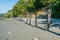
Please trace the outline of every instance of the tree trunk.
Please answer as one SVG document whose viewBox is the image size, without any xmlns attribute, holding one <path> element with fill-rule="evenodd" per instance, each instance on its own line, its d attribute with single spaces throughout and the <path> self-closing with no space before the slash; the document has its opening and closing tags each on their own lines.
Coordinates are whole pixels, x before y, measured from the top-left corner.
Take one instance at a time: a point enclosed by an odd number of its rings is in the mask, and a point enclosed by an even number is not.
<svg viewBox="0 0 60 40">
<path fill-rule="evenodd" d="M 49 24 L 50 20 L 49 22 L 49 17 L 47 13 L 47 24 L 46 31 L 49 31 Z"/>
<path fill-rule="evenodd" d="M 31 13 L 28 14 L 30 14 L 29 19 L 29 25 L 31 25 Z"/>
<path fill-rule="evenodd" d="M 37 13 L 35 11 L 35 25 L 37 28 Z"/>
<path fill-rule="evenodd" d="M 27 18 L 26 22 L 28 25 L 28 12 L 27 14 Z"/>
<path fill-rule="evenodd" d="M 24 23 L 24 18 L 22 20 Z"/>
<path fill-rule="evenodd" d="M 22 17 L 20 17 L 20 21 L 22 21 Z"/>
<path fill-rule="evenodd" d="M 49 31 L 50 24 L 51 14 L 51 10 L 48 10 L 47 15 L 47 26 L 46 31 Z"/>
<path fill-rule="evenodd" d="M 28 17 L 26 23 L 28 24 Z"/>
<path fill-rule="evenodd" d="M 21 21 L 23 21 L 23 18 L 22 18 L 24 14 L 22 12 L 21 17 Z"/>
</svg>

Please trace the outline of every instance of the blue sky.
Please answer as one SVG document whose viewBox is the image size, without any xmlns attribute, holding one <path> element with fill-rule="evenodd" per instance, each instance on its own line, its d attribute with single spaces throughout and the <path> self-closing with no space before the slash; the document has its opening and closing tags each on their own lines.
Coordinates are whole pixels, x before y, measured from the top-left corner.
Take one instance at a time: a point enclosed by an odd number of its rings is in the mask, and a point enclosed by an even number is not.
<svg viewBox="0 0 60 40">
<path fill-rule="evenodd" d="M 18 0 L 0 0 L 0 15 L 2 13 L 6 13 L 7 11 L 12 9 L 15 4 L 16 4 Z"/>
</svg>

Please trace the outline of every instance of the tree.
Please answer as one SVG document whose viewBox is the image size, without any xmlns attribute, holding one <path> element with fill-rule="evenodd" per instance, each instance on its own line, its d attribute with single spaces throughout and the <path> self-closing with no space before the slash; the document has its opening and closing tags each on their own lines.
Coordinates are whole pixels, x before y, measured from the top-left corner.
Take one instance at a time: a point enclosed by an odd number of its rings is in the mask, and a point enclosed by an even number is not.
<svg viewBox="0 0 60 40">
<path fill-rule="evenodd" d="M 25 14 L 26 7 L 26 3 L 25 0 L 20 0 L 16 3 L 15 7 L 16 5 L 17 9 L 20 13 L 18 13 L 18 16 L 20 14 L 20 18 L 22 22 L 22 18 Z"/>
<path fill-rule="evenodd" d="M 35 26 L 37 26 L 37 12 L 42 9 L 45 5 L 44 6 L 42 0 L 28 0 L 28 7 L 27 8 L 29 12 L 32 12 L 35 13 Z M 30 14 L 30 19 L 31 17 L 31 13 Z M 31 18 L 30 21 L 31 23 Z"/>
<path fill-rule="evenodd" d="M 49 7 L 52 11 L 51 14 L 55 14 L 51 16 L 54 17 L 54 15 L 56 14 L 54 12 L 56 12 L 57 11 L 55 7 L 57 6 L 58 2 L 57 0 L 48 0 L 48 3 L 50 6 Z M 47 31 L 49 31 L 49 28 L 50 26 L 49 25 L 50 25 L 50 21 L 49 18 L 47 20 L 49 22 L 47 23 L 47 28 L 46 28 Z M 55 16 L 55 17 L 57 17 Z M 55 11 L 56 10 L 56 11 Z M 49 17 L 49 16 L 48 16 Z"/>
<path fill-rule="evenodd" d="M 28 0 L 27 3 L 28 3 L 27 6 L 27 11 L 28 11 L 30 16 L 29 17 L 29 25 L 31 25 L 31 19 L 32 15 L 31 14 L 33 11 L 33 1 L 35 0 Z"/>
<path fill-rule="evenodd" d="M 17 17 L 19 15 L 17 13 L 18 11 L 16 6 L 14 6 L 13 11 L 13 17 Z"/>
<path fill-rule="evenodd" d="M 35 0 L 34 3 L 34 7 L 35 19 L 35 25 L 37 28 L 37 13 L 43 6 L 43 2 L 42 4 L 41 0 Z"/>
</svg>

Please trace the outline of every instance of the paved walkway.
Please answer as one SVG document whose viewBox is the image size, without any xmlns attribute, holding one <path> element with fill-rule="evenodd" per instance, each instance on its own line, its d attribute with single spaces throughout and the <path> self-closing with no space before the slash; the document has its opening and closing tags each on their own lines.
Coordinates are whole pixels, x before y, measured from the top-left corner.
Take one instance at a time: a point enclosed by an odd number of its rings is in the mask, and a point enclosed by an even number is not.
<svg viewBox="0 0 60 40">
<path fill-rule="evenodd" d="M 54 34 L 40 29 L 35 27 L 30 26 L 22 22 L 18 21 L 14 19 L 6 19 L 4 20 L 0 20 L 0 40 L 5 40 L 7 38 L 9 40 L 32 40 L 34 38 L 38 38 L 38 40 L 60 40 L 60 36 Z"/>
</svg>

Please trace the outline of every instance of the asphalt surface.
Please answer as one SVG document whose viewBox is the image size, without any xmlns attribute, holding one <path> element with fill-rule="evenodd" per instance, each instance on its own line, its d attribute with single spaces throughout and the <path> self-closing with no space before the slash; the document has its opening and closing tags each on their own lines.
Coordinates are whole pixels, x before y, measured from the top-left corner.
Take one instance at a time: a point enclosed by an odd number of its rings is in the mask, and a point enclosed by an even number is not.
<svg viewBox="0 0 60 40">
<path fill-rule="evenodd" d="M 32 39 L 37 38 L 39 40 L 60 40 L 60 36 L 54 34 L 40 29 L 35 27 L 33 27 L 24 23 L 25 22 L 18 21 L 15 19 L 9 18 L 11 19 L 6 18 L 8 19 L 0 20 L 0 40 L 34 40 Z"/>
</svg>

